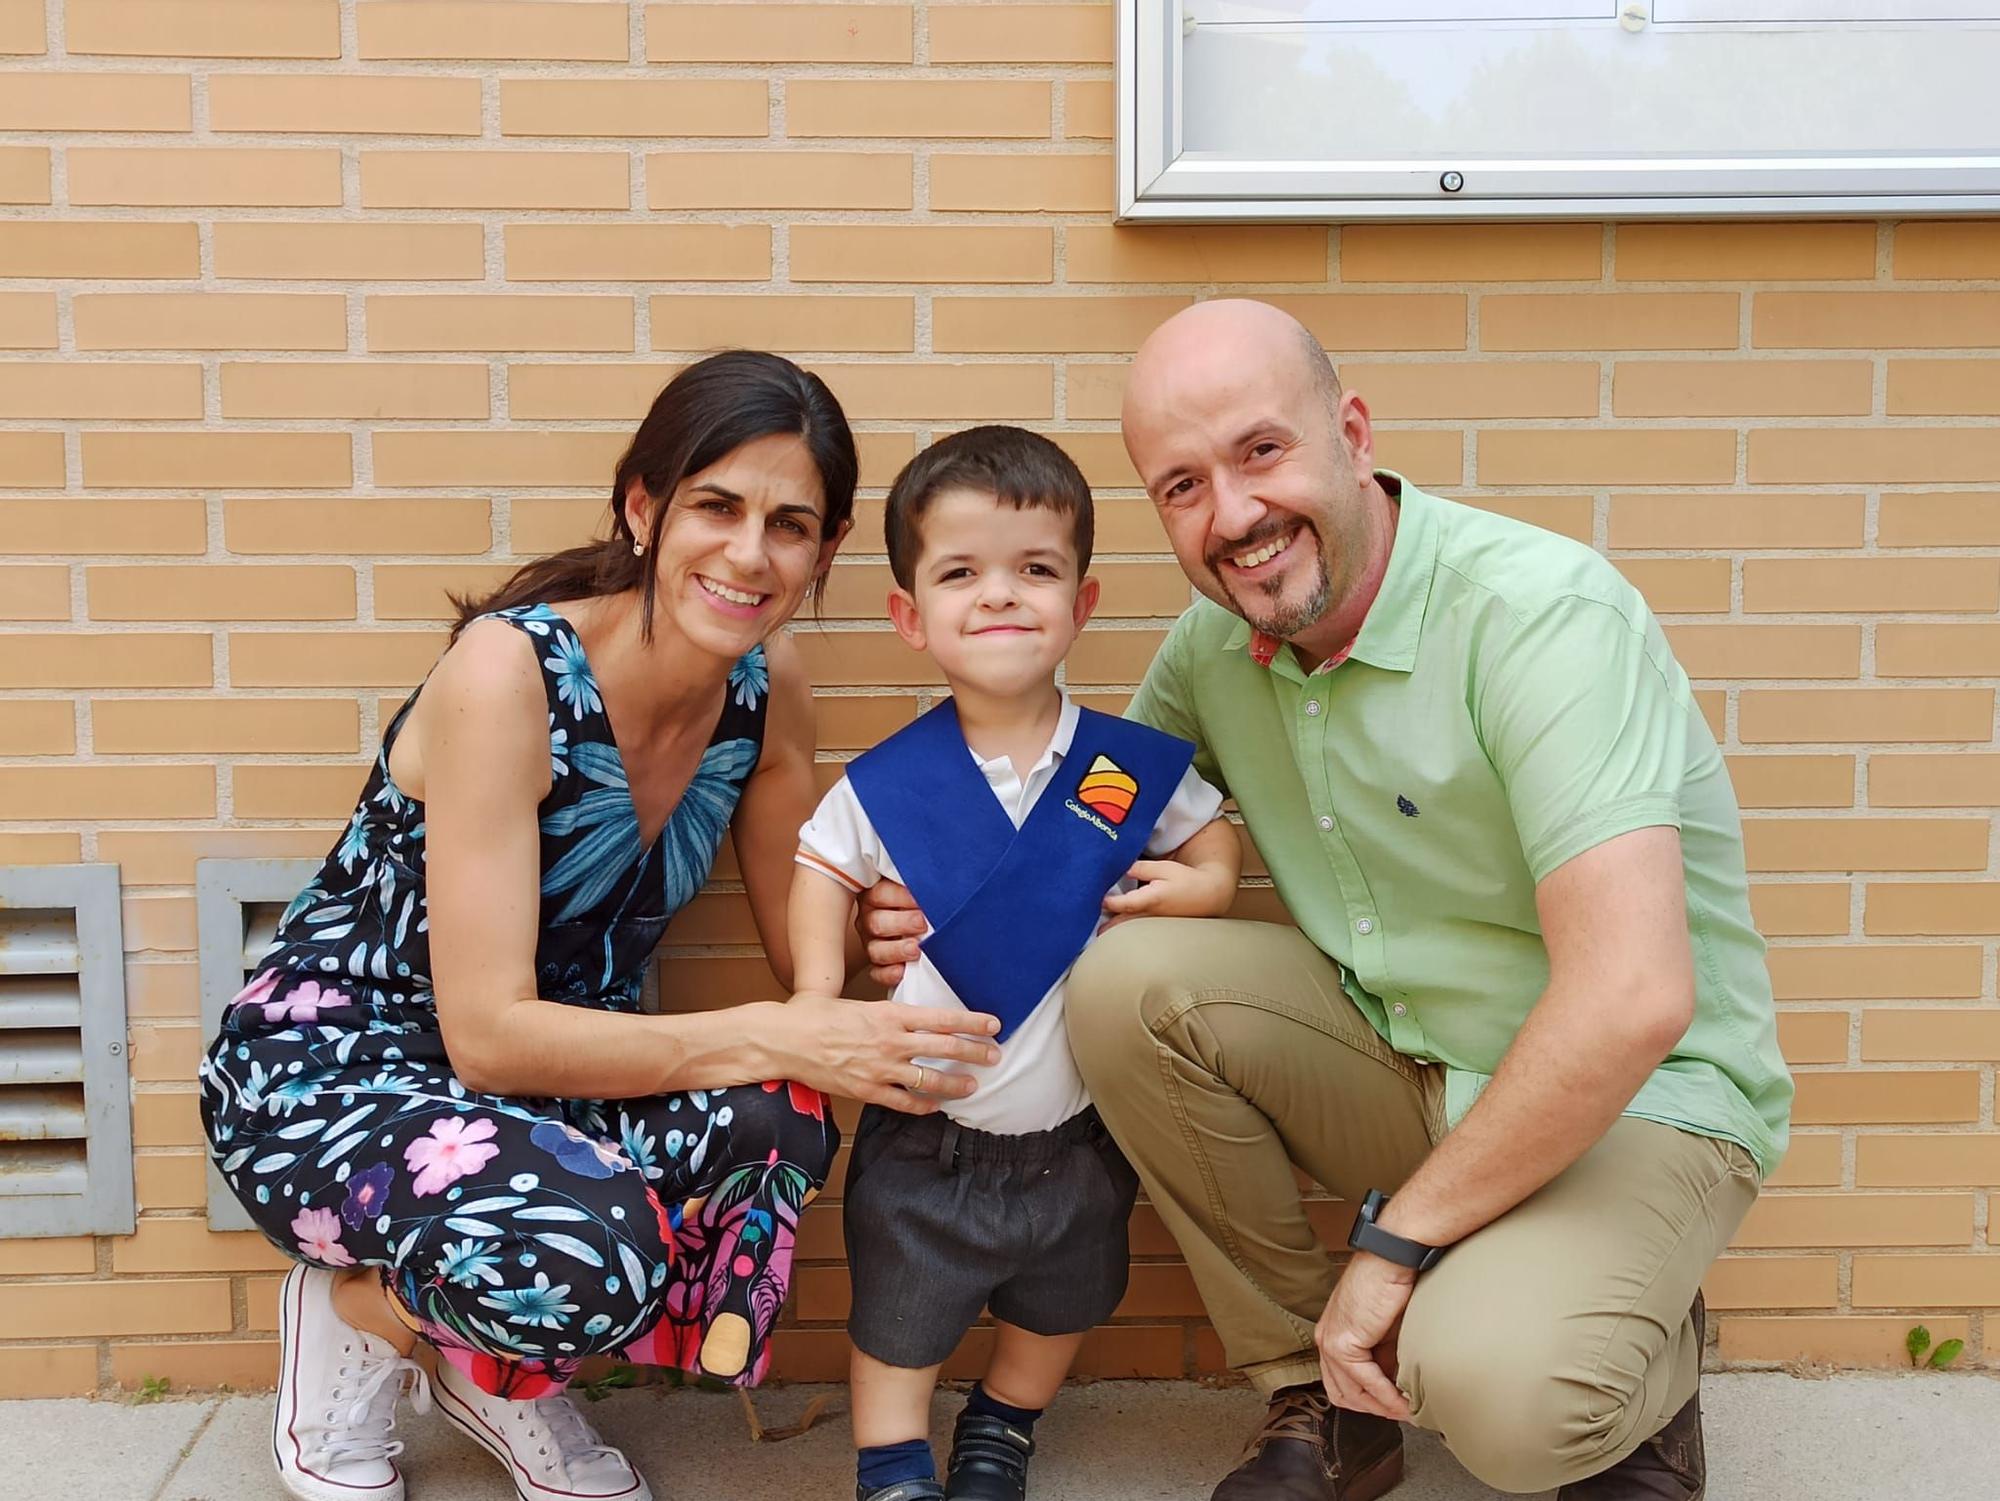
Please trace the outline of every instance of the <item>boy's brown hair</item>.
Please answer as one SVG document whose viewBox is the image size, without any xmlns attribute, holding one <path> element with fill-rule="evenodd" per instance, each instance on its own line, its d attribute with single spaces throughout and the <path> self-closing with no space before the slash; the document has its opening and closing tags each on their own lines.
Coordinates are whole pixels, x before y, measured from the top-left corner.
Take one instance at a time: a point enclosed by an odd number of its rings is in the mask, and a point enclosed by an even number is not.
<svg viewBox="0 0 2000 1501">
<path fill-rule="evenodd" d="M 913 589 L 914 571 L 922 546 L 922 517 L 938 495 L 957 488 L 983 493 L 1019 509 L 1046 508 L 1071 518 L 1080 578 L 1089 568 L 1095 526 L 1090 488 L 1073 460 L 1055 443 L 1033 432 L 1010 425 L 983 425 L 948 436 L 919 453 L 897 476 L 887 498 L 885 525 L 887 555 L 895 582 L 905 590 Z"/>
</svg>

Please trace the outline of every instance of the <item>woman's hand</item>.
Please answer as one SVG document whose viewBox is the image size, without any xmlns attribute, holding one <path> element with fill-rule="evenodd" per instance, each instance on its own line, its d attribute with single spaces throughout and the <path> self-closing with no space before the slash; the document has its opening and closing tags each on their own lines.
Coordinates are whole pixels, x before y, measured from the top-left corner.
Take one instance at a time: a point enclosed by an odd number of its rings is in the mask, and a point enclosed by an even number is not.
<svg viewBox="0 0 2000 1501">
<path fill-rule="evenodd" d="M 965 1075 L 917 1064 L 918 1057 L 990 1066 L 999 1060 L 1001 1050 L 987 1039 L 999 1031 L 998 1018 L 956 1009 L 857 1001 L 825 995 L 800 994 L 776 1011 L 765 1045 L 773 1065 L 772 1076 L 791 1079 L 823 1091 L 914 1114 L 932 1113 L 943 1101 L 973 1094 L 977 1082 Z"/>
<path fill-rule="evenodd" d="M 866 946 L 870 978 L 891 990 L 901 981 L 905 967 L 919 958 L 919 944 L 929 925 L 908 888 L 885 878 L 860 894 L 857 927 Z"/>
</svg>

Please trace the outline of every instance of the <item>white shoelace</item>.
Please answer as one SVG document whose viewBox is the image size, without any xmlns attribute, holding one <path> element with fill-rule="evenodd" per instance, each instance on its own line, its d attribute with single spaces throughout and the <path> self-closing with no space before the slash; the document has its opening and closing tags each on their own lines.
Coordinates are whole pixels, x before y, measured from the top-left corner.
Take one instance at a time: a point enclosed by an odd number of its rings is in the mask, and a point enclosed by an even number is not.
<svg viewBox="0 0 2000 1501">
<path fill-rule="evenodd" d="M 414 1409 L 421 1415 L 432 1407 L 428 1375 L 416 1361 L 405 1357 L 389 1357 L 356 1367 L 363 1377 L 346 1414 L 345 1432 L 332 1428 L 339 1410 L 328 1414 L 328 1431 L 322 1447 L 327 1460 L 337 1465 L 360 1461 L 392 1459 L 404 1450 L 403 1441 L 388 1437 L 394 1431 L 397 1401 L 407 1388 Z M 343 1388 L 337 1384 L 332 1395 L 337 1403 L 344 1395 Z"/>
<path fill-rule="evenodd" d="M 612 1472 L 625 1473 L 631 1469 L 621 1451 L 603 1442 L 568 1396 L 543 1397 L 525 1405 L 532 1408 L 534 1418 L 546 1431 L 555 1452 L 542 1451 L 550 1471 L 559 1468 L 572 1481 Z"/>
</svg>

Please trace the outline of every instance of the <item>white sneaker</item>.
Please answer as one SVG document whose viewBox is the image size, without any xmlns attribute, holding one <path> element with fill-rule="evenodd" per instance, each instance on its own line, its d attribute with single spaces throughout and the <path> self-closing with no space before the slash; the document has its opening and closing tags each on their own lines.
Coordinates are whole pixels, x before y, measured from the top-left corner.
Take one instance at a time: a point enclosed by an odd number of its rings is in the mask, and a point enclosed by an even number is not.
<svg viewBox="0 0 2000 1501">
<path fill-rule="evenodd" d="M 429 1384 L 422 1368 L 382 1340 L 353 1329 L 339 1318 L 332 1305 L 333 1272 L 296 1264 L 284 1280 L 280 1297 L 281 1365 L 273 1430 L 273 1448 L 281 1483 L 298 1501 L 404 1501 L 405 1483 L 393 1459 L 405 1446 L 392 1437 L 398 1399 L 407 1385 L 418 1412 L 430 1409 Z"/>
<path fill-rule="evenodd" d="M 652 1501 L 651 1490 L 619 1450 L 602 1442 L 569 1397 L 557 1395 L 521 1402 L 493 1396 L 478 1388 L 442 1355 L 435 1374 L 436 1403 L 446 1418 L 503 1463 L 522 1501 Z"/>
</svg>

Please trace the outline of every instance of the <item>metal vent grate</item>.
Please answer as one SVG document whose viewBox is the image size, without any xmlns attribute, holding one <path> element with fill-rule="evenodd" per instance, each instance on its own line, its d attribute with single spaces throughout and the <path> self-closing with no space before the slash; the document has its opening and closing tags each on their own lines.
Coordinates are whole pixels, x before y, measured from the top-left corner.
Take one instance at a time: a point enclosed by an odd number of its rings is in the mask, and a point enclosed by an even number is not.
<svg viewBox="0 0 2000 1501">
<path fill-rule="evenodd" d="M 110 865 L 0 867 L 0 1238 L 129 1233 L 134 1229 L 131 1114 L 118 868 Z"/>
<path fill-rule="evenodd" d="M 240 991 L 271 944 L 283 911 L 321 866 L 317 858 L 292 859 L 203 859 L 196 864 L 197 927 L 202 1016 L 205 1041 L 214 1038 L 229 1000 Z M 207 1223 L 214 1230 L 242 1230 L 256 1227 L 212 1162 L 208 1166 Z"/>
</svg>

